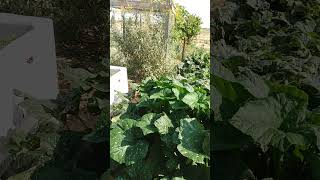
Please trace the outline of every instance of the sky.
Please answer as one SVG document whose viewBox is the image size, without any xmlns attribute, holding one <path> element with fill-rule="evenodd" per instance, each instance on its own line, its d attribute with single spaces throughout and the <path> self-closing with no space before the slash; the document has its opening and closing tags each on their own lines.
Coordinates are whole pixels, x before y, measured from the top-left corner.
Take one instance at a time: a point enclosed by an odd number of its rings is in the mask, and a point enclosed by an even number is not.
<svg viewBox="0 0 320 180">
<path fill-rule="evenodd" d="M 202 21 L 202 28 L 210 28 L 210 0 L 177 0 L 173 1 L 183 6 L 192 14 L 196 15 L 200 17 Z"/>
</svg>

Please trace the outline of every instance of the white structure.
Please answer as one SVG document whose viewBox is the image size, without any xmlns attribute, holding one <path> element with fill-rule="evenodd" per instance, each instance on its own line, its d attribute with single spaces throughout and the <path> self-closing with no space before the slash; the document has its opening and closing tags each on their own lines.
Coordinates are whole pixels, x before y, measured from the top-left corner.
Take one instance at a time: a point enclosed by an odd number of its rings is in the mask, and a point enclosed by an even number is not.
<svg viewBox="0 0 320 180">
<path fill-rule="evenodd" d="M 117 98 L 116 95 L 117 92 L 124 93 L 128 93 L 128 86 L 127 69 L 124 67 L 114 66 L 110 66 L 110 104 L 113 104 Z"/>
<path fill-rule="evenodd" d="M 55 44 L 53 24 L 52 20 L 44 18 L 32 17 L 0 13 L 0 41 L 14 35 L 16 38 L 0 50 L 0 116 L 0 137 L 5 136 L 9 128 L 14 128 L 13 121 L 14 104 L 13 95 L 13 89 L 17 89 L 39 99 L 55 99 L 58 93 L 58 85 L 55 48 Z"/>
</svg>

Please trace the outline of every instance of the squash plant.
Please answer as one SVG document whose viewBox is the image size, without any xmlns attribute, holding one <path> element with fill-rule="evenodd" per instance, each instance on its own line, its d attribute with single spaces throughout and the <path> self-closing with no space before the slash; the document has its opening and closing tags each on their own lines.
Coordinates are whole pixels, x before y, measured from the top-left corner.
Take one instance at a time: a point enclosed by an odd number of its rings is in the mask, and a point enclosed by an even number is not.
<svg viewBox="0 0 320 180">
<path fill-rule="evenodd" d="M 318 27 L 320 18 L 318 9 L 320 5 L 319 1 L 289 0 L 244 0 L 236 1 L 230 0 L 225 2 L 224 6 L 217 9 L 213 14 L 212 28 L 216 34 L 212 36 L 214 40 L 212 55 L 213 61 L 211 78 L 212 106 L 214 116 L 213 133 L 213 142 L 211 148 L 213 165 L 213 179 L 262 179 L 267 178 L 275 180 L 298 179 L 315 180 L 319 179 L 320 135 L 320 120 L 319 77 L 320 67 L 318 43 L 320 39 Z"/>
<path fill-rule="evenodd" d="M 146 79 L 138 86 L 139 100 L 137 103 L 129 103 L 127 111 L 113 118 L 112 121 L 110 135 L 110 154 L 112 161 L 112 165 L 110 173 L 114 178 L 131 179 L 210 179 L 210 133 L 209 126 L 210 114 L 209 91 L 204 84 L 194 84 L 194 79 L 189 72 L 184 71 L 184 65 L 180 65 L 180 75 L 175 77 L 163 77 L 156 79 Z M 200 81 L 205 80 L 204 76 L 195 78 Z M 209 67 L 208 61 L 200 61 L 204 64 Z"/>
</svg>

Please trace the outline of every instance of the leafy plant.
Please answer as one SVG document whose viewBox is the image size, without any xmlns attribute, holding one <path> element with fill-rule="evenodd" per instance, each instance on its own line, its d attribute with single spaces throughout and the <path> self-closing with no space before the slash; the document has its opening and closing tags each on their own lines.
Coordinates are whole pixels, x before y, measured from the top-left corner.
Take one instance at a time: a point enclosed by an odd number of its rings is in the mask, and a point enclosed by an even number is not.
<svg viewBox="0 0 320 180">
<path fill-rule="evenodd" d="M 210 91 L 210 54 L 204 50 L 202 49 L 197 49 L 191 54 L 186 57 L 183 62 L 181 62 L 178 66 L 178 74 L 188 79 L 189 83 L 192 85 L 202 86 L 209 91 Z"/>
<path fill-rule="evenodd" d="M 113 177 L 129 179 L 177 178 L 182 177 L 189 179 L 197 179 L 196 177 L 208 180 L 209 176 L 210 142 L 209 123 L 210 115 L 209 92 L 201 86 L 190 85 L 186 78 L 178 77 L 174 78 L 166 77 L 162 77 L 158 79 L 146 79 L 138 86 L 139 99 L 138 103 L 130 103 L 126 112 L 112 119 L 110 136 L 111 154 L 110 154 L 114 164 L 111 168 L 111 173 Z"/>
<path fill-rule="evenodd" d="M 37 120 L 36 128 L 30 134 L 22 133 L 18 130 L 12 132 L 12 135 L 9 136 L 8 145 L 10 152 L 10 158 L 6 166 L 1 173 L 1 178 L 6 179 L 10 177 L 12 180 L 21 178 L 26 179 L 50 179 L 54 178 L 59 179 L 97 179 L 107 170 L 109 157 L 108 156 L 107 144 L 109 140 L 109 114 L 107 96 L 107 85 L 105 80 L 108 75 L 106 71 L 106 65 L 103 61 L 96 73 L 92 73 L 84 69 L 67 67 L 63 70 L 65 79 L 72 81 L 70 91 L 64 94 L 60 94 L 58 99 L 53 101 L 40 101 L 21 93 L 25 99 L 20 105 L 28 116 Z M 78 133 L 79 129 L 68 129 L 67 123 L 67 117 L 71 115 L 74 116 L 74 121 L 78 120 L 82 121 L 85 129 Z M 97 123 L 93 129 L 88 128 L 80 115 L 85 111 L 90 112 L 91 117 L 90 121 L 97 119 Z M 87 99 L 86 110 L 82 107 L 84 95 Z"/>
<path fill-rule="evenodd" d="M 318 33 L 316 29 L 320 17 L 316 11 L 307 11 L 311 7 L 319 7 L 318 1 L 246 0 L 239 1 L 226 1 L 224 6 L 214 12 L 212 27 L 215 33 L 212 37 L 215 41 L 212 53 L 213 61 L 211 79 L 211 89 L 213 93 L 212 106 L 214 116 L 212 153 L 214 158 L 214 179 L 256 179 L 271 178 L 275 180 L 298 179 L 304 179 L 313 180 L 318 178 L 315 166 L 319 152 L 318 142 L 319 136 L 319 114 L 317 110 L 320 106 L 318 96 L 320 91 L 318 87 L 319 77 L 319 63 L 318 50 L 314 42 L 318 42 Z M 234 168 L 230 173 L 229 169 L 231 164 Z"/>
</svg>

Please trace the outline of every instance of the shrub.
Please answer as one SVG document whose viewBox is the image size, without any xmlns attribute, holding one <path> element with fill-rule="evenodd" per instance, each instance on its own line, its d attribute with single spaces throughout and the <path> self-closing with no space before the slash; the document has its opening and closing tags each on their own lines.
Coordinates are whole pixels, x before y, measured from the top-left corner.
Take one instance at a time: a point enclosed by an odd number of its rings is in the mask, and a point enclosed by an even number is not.
<svg viewBox="0 0 320 180">
<path fill-rule="evenodd" d="M 162 31 L 158 24 L 150 24 L 148 23 L 141 26 L 132 24 L 125 26 L 124 31 L 125 33 L 124 37 L 122 33 L 116 31 L 112 31 L 112 39 L 116 42 L 116 46 L 118 49 L 124 56 L 126 60 L 126 65 L 128 69 L 128 73 L 130 77 L 134 80 L 140 81 L 146 77 L 158 77 L 170 73 L 173 69 L 176 63 L 172 60 L 170 52 L 168 52 L 164 45 L 165 42 Z"/>
</svg>

